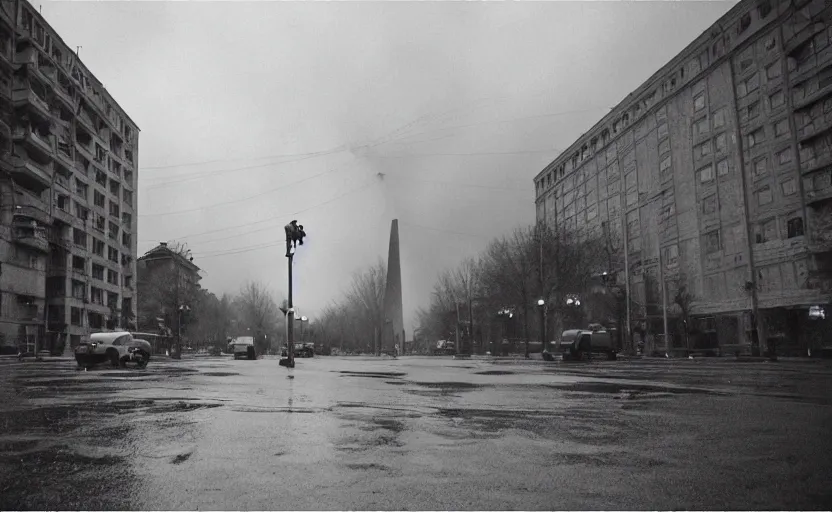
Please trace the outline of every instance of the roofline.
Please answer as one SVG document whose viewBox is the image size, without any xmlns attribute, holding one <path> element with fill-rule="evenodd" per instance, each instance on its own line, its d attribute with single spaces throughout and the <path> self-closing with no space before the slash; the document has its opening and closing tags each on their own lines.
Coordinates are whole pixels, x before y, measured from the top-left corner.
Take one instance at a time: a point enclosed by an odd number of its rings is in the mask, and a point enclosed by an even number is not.
<svg viewBox="0 0 832 512">
<path fill-rule="evenodd" d="M 722 35 L 725 31 L 725 25 L 738 19 L 741 14 L 751 11 L 748 4 L 753 3 L 748 0 L 741 0 L 713 23 L 637 88 L 631 92 L 590 128 L 577 137 L 575 141 L 563 151 L 532 179 L 536 182 L 553 168 L 567 160 L 574 151 L 580 149 L 585 136 L 601 132 L 626 110 L 643 94 L 648 92 L 682 62 L 688 60 L 692 54 L 700 54 L 702 45 L 713 38 L 715 29 Z M 774 10 L 776 15 L 763 26 L 767 25 L 788 10 L 788 6 L 783 6 L 782 0 L 775 0 L 776 4 Z M 663 97 L 652 106 L 650 110 L 674 96 L 689 84 L 691 80 L 668 96 Z M 719 60 L 732 54 L 747 41 L 737 42 L 732 49 L 722 55 Z M 708 68 L 701 70 L 697 76 L 705 75 L 712 67 L 716 61 L 709 63 Z M 761 26 L 743 38 L 737 40 L 747 40 L 748 36 L 760 30 Z M 627 131 L 623 129 L 622 134 Z"/>
<path fill-rule="evenodd" d="M 139 261 L 148 262 L 152 261 L 171 260 L 177 259 L 186 266 L 192 267 L 192 268 L 197 274 L 201 269 L 197 265 L 180 255 L 173 252 L 168 249 L 168 252 L 162 256 L 152 257 L 156 254 L 149 254 L 154 250 L 149 251 L 137 259 L 137 263 Z"/>
<path fill-rule="evenodd" d="M 29 6 L 31 11 L 36 18 L 51 29 L 52 34 L 50 34 L 53 40 L 57 40 L 69 51 L 76 54 L 76 63 L 86 71 L 88 76 L 95 85 L 97 85 L 101 93 L 105 95 L 126 119 L 129 121 L 133 128 L 140 132 L 141 130 L 133 119 L 129 116 L 121 105 L 113 98 L 100 81 L 89 68 L 85 65 L 76 52 L 72 52 L 71 47 L 65 42 L 57 31 L 32 4 L 29 0 L 20 0 L 19 6 L 25 4 Z M 15 12 L 15 17 L 19 16 L 19 12 Z M 16 19 L 12 21 L 16 24 Z"/>
</svg>

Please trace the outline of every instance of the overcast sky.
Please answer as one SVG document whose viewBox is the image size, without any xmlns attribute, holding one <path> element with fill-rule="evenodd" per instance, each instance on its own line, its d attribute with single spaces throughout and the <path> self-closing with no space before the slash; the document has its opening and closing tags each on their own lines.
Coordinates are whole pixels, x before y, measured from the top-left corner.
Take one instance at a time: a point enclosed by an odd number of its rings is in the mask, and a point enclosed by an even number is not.
<svg viewBox="0 0 832 512">
<path fill-rule="evenodd" d="M 534 176 L 597 120 L 733 6 L 737 1 L 459 3 L 431 2 L 97 2 L 31 0 L 70 47 L 81 46 L 80 57 L 139 126 L 139 254 L 164 241 L 186 241 L 203 273 L 203 285 L 215 293 L 236 292 L 245 280 L 263 281 L 281 300 L 287 289 L 282 226 L 296 217 L 309 234 L 295 261 L 295 302 L 300 314 L 312 316 L 348 288 L 352 273 L 386 256 L 390 221 L 399 218 L 406 330 L 410 336 L 414 309 L 427 304 L 436 273 L 483 249 L 490 239 L 534 221 Z"/>
</svg>

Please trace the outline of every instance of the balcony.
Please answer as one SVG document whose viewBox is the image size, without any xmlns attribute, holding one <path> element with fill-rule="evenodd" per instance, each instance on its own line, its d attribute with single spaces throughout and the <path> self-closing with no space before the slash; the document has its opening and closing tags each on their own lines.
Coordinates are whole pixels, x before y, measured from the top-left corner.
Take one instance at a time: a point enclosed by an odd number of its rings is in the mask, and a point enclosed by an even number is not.
<svg viewBox="0 0 832 512">
<path fill-rule="evenodd" d="M 808 239 L 807 244 L 808 250 L 813 253 L 825 253 L 832 252 L 832 240 L 828 237 L 816 236 Z"/>
<path fill-rule="evenodd" d="M 90 134 L 97 134 L 98 132 L 91 117 L 83 110 L 85 109 L 81 109 L 78 113 L 76 118 Z"/>
<path fill-rule="evenodd" d="M 66 277 L 68 274 L 68 267 L 64 265 L 50 265 L 47 267 L 46 276 L 49 277 Z M 65 291 L 64 293 L 59 296 L 65 296 Z"/>
<path fill-rule="evenodd" d="M 67 225 L 73 225 L 75 221 L 75 217 L 72 216 L 68 210 L 63 209 L 59 207 L 53 208 L 53 217 L 57 220 Z"/>
<path fill-rule="evenodd" d="M 45 253 L 49 253 L 49 243 L 46 231 L 44 228 L 38 227 L 29 227 L 15 226 L 13 230 L 12 236 L 14 243 Z"/>
<path fill-rule="evenodd" d="M 57 160 L 68 169 L 74 169 L 76 164 L 75 160 L 72 154 L 72 147 L 64 142 L 60 142 L 58 145 L 58 149 L 55 153 Z M 64 147 L 62 144 L 66 144 Z M 71 154 L 67 154 L 68 151 Z"/>
<path fill-rule="evenodd" d="M 67 231 L 62 233 L 61 230 L 53 229 L 49 236 L 49 241 L 53 244 L 64 249 L 69 250 L 72 245 L 72 240 Z M 64 269 L 64 273 L 67 271 Z"/>
<path fill-rule="evenodd" d="M 14 161 L 12 171 L 16 181 L 29 189 L 37 192 L 41 192 L 51 187 L 53 170 L 51 163 L 46 165 L 41 165 L 27 158 L 14 157 Z"/>
<path fill-rule="evenodd" d="M 95 158 L 89 146 L 84 144 L 77 140 L 75 145 L 77 153 L 84 157 L 88 162 L 92 162 Z"/>
<path fill-rule="evenodd" d="M 15 220 L 19 219 L 24 222 L 27 220 L 35 220 L 43 224 L 49 224 L 51 220 L 48 213 L 45 209 L 38 206 L 29 204 L 30 205 L 16 205 L 13 216 Z"/>
<path fill-rule="evenodd" d="M 15 52 L 13 61 L 15 65 L 27 64 L 28 65 L 34 65 L 37 61 L 37 50 L 31 46 L 27 46 L 26 48 L 20 51 Z M 20 36 L 24 38 L 28 36 Z M 26 34 L 28 35 L 28 31 Z"/>
<path fill-rule="evenodd" d="M 52 160 L 54 156 L 54 149 L 51 140 L 45 136 L 41 136 L 35 131 L 30 128 L 18 126 L 13 131 L 13 140 L 25 143 L 28 150 L 35 152 L 40 158 L 38 160 L 42 162 L 48 162 Z"/>
<path fill-rule="evenodd" d="M 63 88 L 63 87 L 59 85 L 54 88 L 54 93 L 57 98 L 64 103 L 65 106 L 69 108 L 74 113 L 77 107 L 71 93 Z"/>
<path fill-rule="evenodd" d="M 25 106 L 27 105 L 37 114 L 45 120 L 51 119 L 52 114 L 47 103 L 36 94 L 30 88 L 18 88 L 12 91 L 12 101 L 15 107 Z"/>
<path fill-rule="evenodd" d="M 0 48 L 0 64 L 4 65 L 7 68 L 12 68 L 14 67 L 11 49 L 10 43 L 6 48 Z"/>
</svg>

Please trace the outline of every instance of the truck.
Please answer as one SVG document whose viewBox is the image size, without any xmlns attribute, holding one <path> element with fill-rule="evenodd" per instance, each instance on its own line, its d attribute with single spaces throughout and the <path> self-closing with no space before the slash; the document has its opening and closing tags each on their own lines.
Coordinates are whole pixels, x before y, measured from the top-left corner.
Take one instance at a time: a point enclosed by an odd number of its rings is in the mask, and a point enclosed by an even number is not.
<svg viewBox="0 0 832 512">
<path fill-rule="evenodd" d="M 233 350 L 234 359 L 247 359 L 252 360 L 256 359 L 256 353 L 254 345 L 254 338 L 249 336 L 239 337 L 233 339 L 231 343 Z"/>
<path fill-rule="evenodd" d="M 438 340 L 436 346 L 433 351 L 434 355 L 452 355 L 456 353 L 456 347 L 454 341 L 444 340 Z"/>
<path fill-rule="evenodd" d="M 618 351 L 615 342 L 608 331 L 599 329 L 572 329 L 563 331 L 560 340 L 551 342 L 542 355 L 545 360 L 552 361 L 559 357 L 565 361 L 572 360 L 591 359 L 592 354 L 605 354 L 609 360 L 616 360 Z"/>
</svg>

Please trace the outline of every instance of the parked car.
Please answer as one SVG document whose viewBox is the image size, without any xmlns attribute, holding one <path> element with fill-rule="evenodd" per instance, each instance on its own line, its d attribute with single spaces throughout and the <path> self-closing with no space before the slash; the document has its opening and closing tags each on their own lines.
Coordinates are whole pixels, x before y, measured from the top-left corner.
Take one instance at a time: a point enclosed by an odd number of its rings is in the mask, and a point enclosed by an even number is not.
<svg viewBox="0 0 832 512">
<path fill-rule="evenodd" d="M 88 368 L 97 364 L 109 362 L 114 367 L 124 367 L 129 363 L 135 363 L 138 368 L 144 368 L 148 364 L 151 353 L 151 345 L 147 341 L 133 338 L 132 334 L 128 332 L 102 332 L 91 334 L 89 341 L 84 341 L 74 350 L 76 361 L 80 367 Z"/>
<path fill-rule="evenodd" d="M 591 354 L 605 354 L 610 361 L 617 359 L 617 349 L 610 334 L 603 330 L 589 330 L 574 329 L 564 331 L 559 341 L 551 342 L 548 349 L 543 354 L 544 359 L 553 361 L 555 357 L 562 357 L 563 361 L 572 360 L 591 359 Z"/>
<path fill-rule="evenodd" d="M 295 357 L 302 358 L 310 358 L 314 357 L 315 352 L 313 343 L 296 343 L 294 346 L 294 353 Z M 288 347 L 284 346 L 280 357 L 288 357 Z"/>
</svg>

